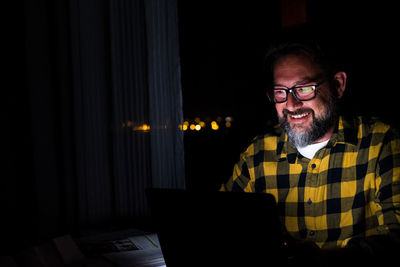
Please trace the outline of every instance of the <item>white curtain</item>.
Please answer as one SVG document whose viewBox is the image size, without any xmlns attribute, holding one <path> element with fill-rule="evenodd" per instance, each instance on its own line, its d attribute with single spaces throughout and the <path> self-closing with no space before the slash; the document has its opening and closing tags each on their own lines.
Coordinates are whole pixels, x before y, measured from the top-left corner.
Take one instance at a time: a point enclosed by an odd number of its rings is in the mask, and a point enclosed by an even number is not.
<svg viewBox="0 0 400 267">
<path fill-rule="evenodd" d="M 113 140 L 116 216 L 146 214 L 147 210 L 145 188 L 152 187 L 184 188 L 185 183 L 184 172 L 184 161 L 183 134 L 179 127 L 183 122 L 177 20 L 177 7 L 175 1 L 145 0 L 146 1 L 112 0 L 110 4 L 111 54 L 112 88 L 114 133 Z"/>
<path fill-rule="evenodd" d="M 183 134 L 179 127 L 183 121 L 179 57 L 179 50 L 176 0 L 62 0 L 56 1 L 30 0 L 24 2 L 26 29 L 26 94 L 22 100 L 29 104 L 15 115 L 17 123 L 26 118 L 19 118 L 18 113 L 26 115 L 30 123 L 27 132 L 21 131 L 20 144 L 15 150 L 14 162 L 22 166 L 13 176 L 16 183 L 8 182 L 9 195 L 18 195 L 19 202 L 9 206 L 23 214 L 20 220 L 8 220 L 8 225 L 20 221 L 30 236 L 25 238 L 51 238 L 67 232 L 72 233 L 87 228 L 110 225 L 148 215 L 145 189 L 149 187 L 185 188 Z"/>
<path fill-rule="evenodd" d="M 72 42 L 74 69 L 76 115 L 77 131 L 77 163 L 80 221 L 84 224 L 92 224 L 102 220 L 106 221 L 148 215 L 145 188 L 152 187 L 185 188 L 183 134 L 179 126 L 183 123 L 177 16 L 177 3 L 173 0 L 112 0 L 101 2 L 90 0 L 72 2 L 71 7 Z"/>
</svg>

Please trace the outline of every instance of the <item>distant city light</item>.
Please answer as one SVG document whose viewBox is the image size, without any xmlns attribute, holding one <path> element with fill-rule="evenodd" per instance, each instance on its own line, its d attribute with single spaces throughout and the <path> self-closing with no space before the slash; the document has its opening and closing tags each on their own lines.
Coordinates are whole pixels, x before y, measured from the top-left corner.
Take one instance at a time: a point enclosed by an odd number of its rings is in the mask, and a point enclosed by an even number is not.
<svg viewBox="0 0 400 267">
<path fill-rule="evenodd" d="M 191 119 L 187 118 L 186 117 L 183 123 L 178 125 L 178 129 L 182 131 L 186 131 L 190 130 L 194 132 L 207 132 L 207 130 L 217 131 L 223 129 L 228 129 L 232 127 L 234 120 L 232 116 L 227 116 L 223 117 L 221 116 L 209 117 L 205 117 L 197 116 Z M 131 131 L 150 132 L 151 128 L 149 123 L 145 123 L 137 122 L 131 120 L 127 120 L 120 123 L 120 127 L 123 129 L 130 129 Z M 167 129 L 167 125 L 157 126 L 156 124 L 155 129 Z"/>
<path fill-rule="evenodd" d="M 150 130 L 150 126 L 146 124 L 141 124 L 143 125 L 135 126 L 133 127 L 133 131 L 145 131 L 145 132 Z"/>
<path fill-rule="evenodd" d="M 213 130 L 218 130 L 219 128 L 219 126 L 217 122 L 216 121 L 212 121 L 211 124 L 212 131 Z"/>
<path fill-rule="evenodd" d="M 232 122 L 233 119 L 231 118 L 233 117 L 227 116 L 225 119 L 226 122 Z"/>
<path fill-rule="evenodd" d="M 179 129 L 185 131 L 192 130 L 190 131 L 197 132 L 202 132 L 208 130 L 206 129 L 210 129 L 213 131 L 217 131 L 223 129 L 228 129 L 232 127 L 233 123 L 233 117 L 231 116 L 223 116 L 207 117 L 195 116 L 197 117 L 189 118 L 185 118 L 183 124 L 179 125 Z"/>
</svg>

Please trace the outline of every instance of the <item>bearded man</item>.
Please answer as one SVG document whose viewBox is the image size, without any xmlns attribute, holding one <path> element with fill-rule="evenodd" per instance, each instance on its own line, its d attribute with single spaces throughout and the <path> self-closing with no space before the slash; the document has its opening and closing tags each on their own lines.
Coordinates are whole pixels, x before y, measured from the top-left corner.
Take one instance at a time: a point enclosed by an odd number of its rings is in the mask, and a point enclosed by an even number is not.
<svg viewBox="0 0 400 267">
<path fill-rule="evenodd" d="M 222 191 L 258 192 L 271 194 L 275 197 L 280 214 L 285 239 L 284 244 L 292 253 L 291 257 L 298 259 L 303 263 L 311 263 L 318 258 L 323 266 L 358 262 L 378 264 L 388 256 L 393 256 L 399 248 L 400 208 L 400 141 L 397 132 L 390 126 L 375 118 L 367 118 L 359 116 L 349 117 L 339 115 L 337 101 L 342 97 L 346 87 L 347 76 L 346 72 L 336 69 L 319 45 L 311 42 L 287 42 L 274 48 L 268 55 L 272 81 L 267 93 L 269 98 L 275 105 L 279 123 L 270 133 L 256 137 L 240 156 L 240 160 L 234 167 L 233 175 L 221 187 Z M 239 231 L 252 226 L 250 221 L 248 226 L 238 226 Z"/>
</svg>

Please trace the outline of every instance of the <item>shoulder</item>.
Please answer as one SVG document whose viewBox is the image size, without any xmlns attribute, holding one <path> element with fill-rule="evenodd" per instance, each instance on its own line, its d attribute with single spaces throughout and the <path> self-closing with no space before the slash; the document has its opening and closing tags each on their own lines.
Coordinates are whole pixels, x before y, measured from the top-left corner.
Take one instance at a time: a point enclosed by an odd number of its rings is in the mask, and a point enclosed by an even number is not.
<svg viewBox="0 0 400 267">
<path fill-rule="evenodd" d="M 358 130 L 357 137 L 360 143 L 365 143 L 367 139 L 370 143 L 370 145 L 375 145 L 379 143 L 387 143 L 391 141 L 400 139 L 398 127 L 383 119 L 378 117 L 358 116 L 355 120 L 356 126 Z"/>
<path fill-rule="evenodd" d="M 282 129 L 278 125 L 268 130 L 269 131 L 265 133 L 254 137 L 250 143 L 243 152 L 243 156 L 248 157 L 254 156 L 260 153 L 260 152 L 265 153 L 271 153 L 275 154 L 279 148 L 280 144 L 284 142 L 285 135 Z"/>
<path fill-rule="evenodd" d="M 359 136 L 374 135 L 378 136 L 381 135 L 393 135 L 393 137 L 398 136 L 399 130 L 398 132 L 398 127 L 381 118 L 377 117 L 359 116 L 356 119 L 356 120 L 358 127 L 359 132 Z"/>
</svg>

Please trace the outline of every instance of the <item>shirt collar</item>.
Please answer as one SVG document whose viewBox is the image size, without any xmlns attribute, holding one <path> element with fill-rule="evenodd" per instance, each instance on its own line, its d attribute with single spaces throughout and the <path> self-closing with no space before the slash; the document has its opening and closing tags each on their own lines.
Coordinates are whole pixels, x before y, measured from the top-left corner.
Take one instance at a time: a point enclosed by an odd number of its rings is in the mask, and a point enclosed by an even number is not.
<svg viewBox="0 0 400 267">
<path fill-rule="evenodd" d="M 356 146 L 358 141 L 357 134 L 358 136 L 358 129 L 356 120 L 353 118 L 346 118 L 342 116 L 340 116 L 337 124 L 328 145 L 334 146 L 338 143 L 342 144 L 346 144 L 354 146 Z"/>
</svg>

